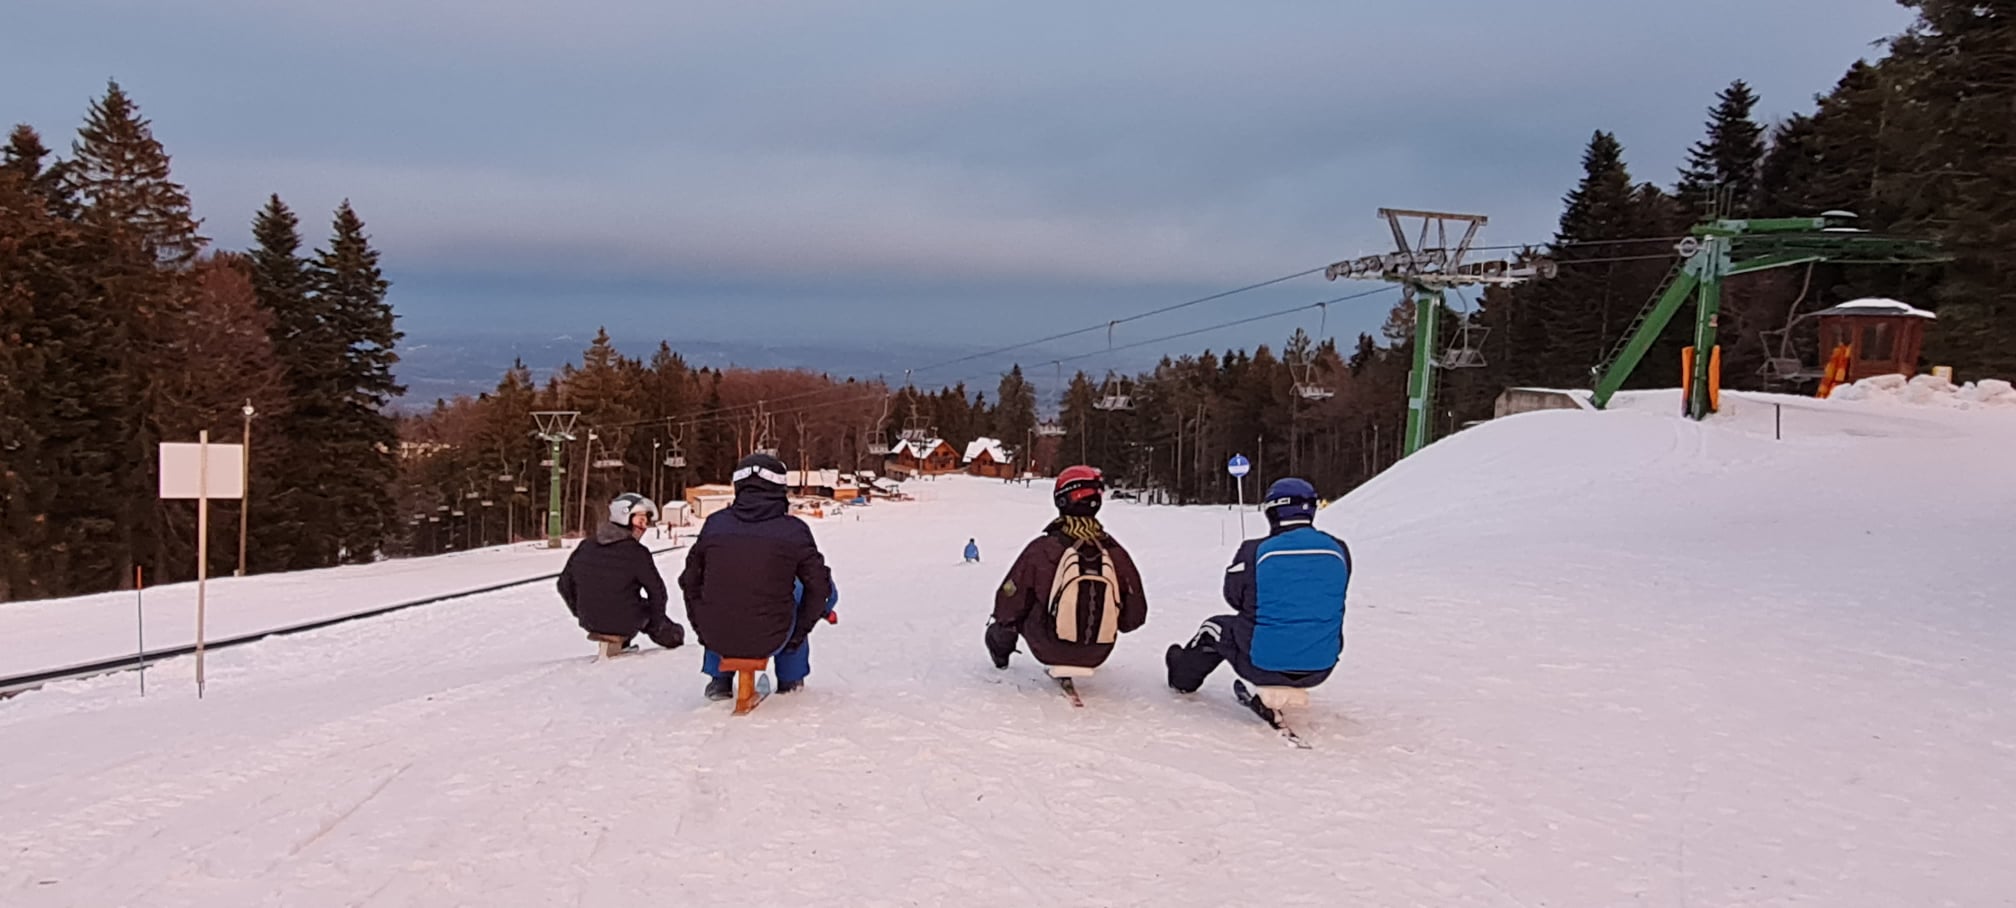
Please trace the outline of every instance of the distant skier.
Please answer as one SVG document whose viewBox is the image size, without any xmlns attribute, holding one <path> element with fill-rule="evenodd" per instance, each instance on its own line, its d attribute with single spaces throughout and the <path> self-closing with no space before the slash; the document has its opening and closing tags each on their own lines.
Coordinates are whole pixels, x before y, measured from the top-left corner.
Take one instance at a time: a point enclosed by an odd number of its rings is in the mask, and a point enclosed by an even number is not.
<svg viewBox="0 0 2016 908">
<path fill-rule="evenodd" d="M 1347 590 L 1352 568 L 1350 552 L 1344 542 L 1312 526 L 1318 500 L 1313 485 L 1299 478 L 1284 478 L 1270 485 L 1262 505 L 1271 528 L 1268 537 L 1243 542 L 1224 577 L 1223 595 L 1234 614 L 1208 618 L 1187 645 L 1171 645 L 1165 655 L 1169 686 L 1182 693 L 1194 693 L 1221 662 L 1229 660 L 1240 679 L 1262 687 L 1312 688 L 1328 678 L 1341 656 Z M 1272 710 L 1235 680 L 1235 693 L 1266 720 L 1276 721 Z"/>
<path fill-rule="evenodd" d="M 970 538 L 964 549 L 964 560 L 969 563 L 976 563 L 980 561 L 980 553 L 975 540 Z"/>
<path fill-rule="evenodd" d="M 1096 516 L 1102 502 L 1103 478 L 1097 469 L 1075 465 L 1059 474 L 1052 495 L 1060 516 L 1024 548 L 997 592 L 992 616 L 984 640 L 995 667 L 1006 669 L 1018 636 L 1028 642 L 1030 655 L 1043 665 L 1096 668 L 1108 658 L 1118 634 L 1135 631 L 1146 622 L 1147 605 L 1140 575 L 1128 552 L 1103 529 Z"/>
<path fill-rule="evenodd" d="M 738 464 L 733 476 L 734 504 L 708 517 L 689 554 L 679 581 L 691 623 L 707 653 L 702 670 L 711 677 L 705 693 L 711 700 L 732 697 L 733 674 L 717 674 L 719 658 L 776 658 L 780 694 L 799 689 L 809 669 L 808 635 L 837 598 L 830 572 L 807 524 L 789 513 L 785 466 L 773 456 L 753 453 Z"/>
<path fill-rule="evenodd" d="M 674 649 L 684 643 L 685 628 L 667 616 L 668 591 L 649 550 L 639 541 L 657 516 L 657 507 L 648 499 L 634 493 L 626 493 L 609 502 L 607 523 L 602 524 L 593 536 L 582 541 L 570 555 L 557 583 L 560 596 L 587 633 L 623 638 L 625 647 L 640 631 L 661 647 Z"/>
</svg>

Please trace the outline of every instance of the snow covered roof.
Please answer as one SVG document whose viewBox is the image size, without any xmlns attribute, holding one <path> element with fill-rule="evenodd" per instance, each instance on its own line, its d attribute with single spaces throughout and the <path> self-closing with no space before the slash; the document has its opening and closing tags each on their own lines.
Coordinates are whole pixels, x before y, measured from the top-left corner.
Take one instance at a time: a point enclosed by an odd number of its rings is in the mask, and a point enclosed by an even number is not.
<svg viewBox="0 0 2016 908">
<path fill-rule="evenodd" d="M 981 437 L 968 444 L 962 463 L 972 463 L 980 454 L 985 453 L 996 463 L 1006 464 L 1012 461 L 999 440 L 985 437 Z"/>
<path fill-rule="evenodd" d="M 922 460 L 928 458 L 939 446 L 950 447 L 948 443 L 939 438 L 920 440 L 908 440 L 898 441 L 892 448 L 891 455 L 899 455 L 907 453 L 914 459 Z"/>
<path fill-rule="evenodd" d="M 1818 315 L 1862 315 L 1909 316 L 1930 319 L 1937 319 L 1935 313 L 1915 307 L 1897 300 L 1884 298 L 1865 298 L 1843 303 L 1822 311 Z"/>
</svg>

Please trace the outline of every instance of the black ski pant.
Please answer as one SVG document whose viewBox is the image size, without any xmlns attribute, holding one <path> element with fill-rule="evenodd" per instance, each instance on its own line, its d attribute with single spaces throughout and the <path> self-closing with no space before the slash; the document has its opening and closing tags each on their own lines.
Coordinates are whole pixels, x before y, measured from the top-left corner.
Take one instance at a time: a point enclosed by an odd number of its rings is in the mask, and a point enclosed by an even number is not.
<svg viewBox="0 0 2016 908">
<path fill-rule="evenodd" d="M 1261 669 L 1253 665 L 1249 657 L 1253 628 L 1252 621 L 1244 615 L 1234 614 L 1208 618 L 1188 643 L 1181 646 L 1171 646 L 1166 655 L 1169 686 L 1179 692 L 1190 693 L 1199 689 L 1208 677 L 1221 663 L 1230 662 L 1238 676 L 1257 686 L 1311 688 L 1323 683 L 1330 676 L 1332 669 L 1309 672 L 1278 672 Z"/>
</svg>

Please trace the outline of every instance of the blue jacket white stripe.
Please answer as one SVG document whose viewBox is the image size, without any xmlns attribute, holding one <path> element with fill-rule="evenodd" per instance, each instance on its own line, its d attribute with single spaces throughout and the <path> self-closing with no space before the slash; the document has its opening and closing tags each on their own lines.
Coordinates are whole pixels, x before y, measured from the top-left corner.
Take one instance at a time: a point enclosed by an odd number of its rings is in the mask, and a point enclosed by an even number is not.
<svg viewBox="0 0 2016 908">
<path fill-rule="evenodd" d="M 1346 598 L 1351 572 L 1351 557 L 1347 546 L 1334 536 L 1306 525 L 1284 526 L 1268 538 L 1245 541 L 1227 572 L 1223 591 L 1227 603 L 1254 626 L 1248 658 L 1255 668 L 1278 672 L 1311 672 L 1334 668 L 1341 653 Z"/>
</svg>

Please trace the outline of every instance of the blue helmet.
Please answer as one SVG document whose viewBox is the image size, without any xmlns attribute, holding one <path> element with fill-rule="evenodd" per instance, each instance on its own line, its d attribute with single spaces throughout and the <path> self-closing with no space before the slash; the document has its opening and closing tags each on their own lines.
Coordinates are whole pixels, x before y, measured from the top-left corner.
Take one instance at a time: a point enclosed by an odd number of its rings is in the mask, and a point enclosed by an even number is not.
<svg viewBox="0 0 2016 908">
<path fill-rule="evenodd" d="M 1300 478 L 1289 477 L 1277 480 L 1268 487 L 1262 508 L 1270 523 L 1276 526 L 1292 522 L 1307 523 L 1313 521 L 1317 505 L 1317 492 L 1310 483 Z"/>
</svg>

